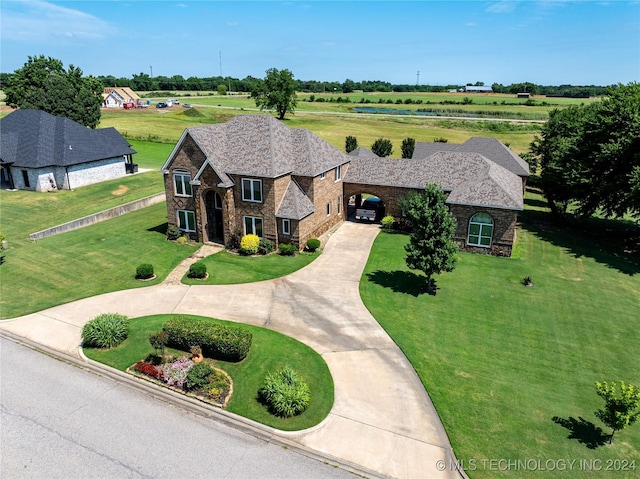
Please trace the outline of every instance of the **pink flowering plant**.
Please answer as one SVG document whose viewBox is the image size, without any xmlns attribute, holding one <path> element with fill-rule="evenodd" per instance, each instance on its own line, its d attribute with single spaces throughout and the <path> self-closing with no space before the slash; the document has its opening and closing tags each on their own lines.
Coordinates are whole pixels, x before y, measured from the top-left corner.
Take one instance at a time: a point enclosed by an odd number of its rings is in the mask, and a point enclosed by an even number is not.
<svg viewBox="0 0 640 479">
<path fill-rule="evenodd" d="M 171 363 L 164 364 L 162 367 L 164 381 L 170 386 L 175 386 L 183 389 L 189 370 L 194 366 L 194 362 L 190 360 L 185 356 L 184 356 Z"/>
</svg>

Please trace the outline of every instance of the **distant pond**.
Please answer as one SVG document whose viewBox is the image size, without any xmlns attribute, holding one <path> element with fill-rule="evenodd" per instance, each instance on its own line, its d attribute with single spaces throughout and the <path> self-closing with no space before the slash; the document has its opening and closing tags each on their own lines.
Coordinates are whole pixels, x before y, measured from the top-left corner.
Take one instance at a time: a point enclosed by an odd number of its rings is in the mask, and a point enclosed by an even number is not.
<svg viewBox="0 0 640 479">
<path fill-rule="evenodd" d="M 388 114 L 405 115 L 439 116 L 458 116 L 461 112 L 447 111 L 440 111 L 442 112 L 420 109 L 416 110 L 396 109 L 371 107 L 354 107 L 353 110 L 356 113 Z M 464 116 L 471 117 L 477 117 L 478 115 L 471 112 L 464 111 Z"/>
</svg>

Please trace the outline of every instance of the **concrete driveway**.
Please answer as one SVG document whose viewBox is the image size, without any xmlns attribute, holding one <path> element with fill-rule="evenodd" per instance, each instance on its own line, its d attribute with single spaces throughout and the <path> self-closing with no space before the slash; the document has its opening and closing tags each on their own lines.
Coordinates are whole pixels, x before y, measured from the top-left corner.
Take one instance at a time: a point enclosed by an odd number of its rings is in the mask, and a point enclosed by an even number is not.
<svg viewBox="0 0 640 479">
<path fill-rule="evenodd" d="M 409 361 L 366 309 L 359 296 L 359 282 L 372 244 L 379 230 L 377 226 L 346 222 L 331 236 L 319 258 L 303 269 L 279 279 L 249 284 L 214 286 L 161 285 L 106 294 L 73 302 L 19 318 L 1 321 L 0 328 L 65 354 L 80 357 L 81 328 L 88 320 L 103 312 L 117 312 L 132 317 L 162 313 L 182 313 L 203 315 L 266 327 L 294 337 L 320 353 L 328 364 L 335 383 L 335 405 L 326 420 L 319 426 L 307 431 L 276 433 L 321 453 L 394 478 L 461 477 L 453 466 L 455 458 L 443 427 L 429 397 Z"/>
</svg>

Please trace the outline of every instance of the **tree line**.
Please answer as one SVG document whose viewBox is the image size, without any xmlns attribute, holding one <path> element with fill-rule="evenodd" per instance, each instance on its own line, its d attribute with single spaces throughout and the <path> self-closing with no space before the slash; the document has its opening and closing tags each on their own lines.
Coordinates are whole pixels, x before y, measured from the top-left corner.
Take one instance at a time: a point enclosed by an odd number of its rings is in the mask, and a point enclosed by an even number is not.
<svg viewBox="0 0 640 479">
<path fill-rule="evenodd" d="M 253 91 L 261 79 L 251 76 L 240 79 L 228 76 L 195 77 L 191 76 L 186 78 L 181 75 L 163 76 L 152 76 L 146 73 L 141 72 L 127 77 L 116 77 L 112 75 L 102 75 L 94 77 L 105 87 L 129 87 L 136 91 L 216 91 L 223 86 L 226 90 L 248 94 Z M 460 84 L 438 85 L 422 84 L 424 85 L 398 84 L 382 81 L 355 81 L 348 79 L 341 81 L 293 80 L 296 91 L 306 93 L 349 93 L 360 91 L 368 93 L 375 92 L 445 92 L 471 85 L 484 86 L 483 82 Z M 521 82 L 508 85 L 493 83 L 492 88 L 495 93 L 508 93 L 512 94 L 527 92 L 533 95 L 545 95 L 551 97 L 562 97 L 585 98 L 604 95 L 611 86 L 585 85 L 581 86 L 571 85 L 541 85 L 528 82 Z M 13 73 L 0 73 L 0 88 L 10 83 Z"/>
</svg>

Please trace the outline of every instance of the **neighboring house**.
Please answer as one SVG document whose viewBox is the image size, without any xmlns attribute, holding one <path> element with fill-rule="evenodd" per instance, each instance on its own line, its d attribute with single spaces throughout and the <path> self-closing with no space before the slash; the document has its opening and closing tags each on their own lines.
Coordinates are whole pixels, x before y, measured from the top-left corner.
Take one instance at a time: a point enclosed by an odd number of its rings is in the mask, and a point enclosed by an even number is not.
<svg viewBox="0 0 640 479">
<path fill-rule="evenodd" d="M 93 130 L 66 118 L 57 117 L 43 111 L 18 109 L 0 120 L 0 177 L 4 188 L 49 191 L 59 189 L 70 189 L 124 176 L 130 168 L 132 155 L 136 153 L 125 139 L 113 128 L 98 129 Z"/>
<path fill-rule="evenodd" d="M 448 195 L 447 203 L 458 223 L 455 239 L 463 250 L 509 256 L 515 239 L 517 212 L 523 210 L 523 181 L 528 175 L 526 164 L 496 139 L 472 138 L 462 145 L 417 143 L 413 159 L 380 158 L 365 148 L 359 148 L 346 155 L 307 130 L 289 128 L 269 115 L 240 115 L 223 124 L 189 128 L 183 134 L 164 166 L 168 222 L 200 241 L 218 241 L 233 247 L 244 234 L 253 233 L 278 243 L 291 243 L 303 248 L 309 238 L 318 237 L 346 218 L 350 198 L 361 199 L 363 194 L 373 194 L 385 202 L 388 213 L 398 218 L 403 216 L 397 201 L 412 191 L 423 191 L 427 182 L 439 183 Z"/>
<path fill-rule="evenodd" d="M 133 103 L 137 105 L 141 102 L 140 98 L 134 91 L 127 87 L 108 87 L 103 89 L 103 107 L 108 108 L 122 108 L 125 103 Z"/>
<path fill-rule="evenodd" d="M 308 130 L 289 128 L 270 115 L 238 115 L 226 123 L 186 129 L 163 167 L 167 200 L 168 223 L 201 241 L 219 241 L 228 246 L 236 245 L 243 235 L 252 233 L 280 244 L 287 243 L 305 246 L 307 239 L 320 236 L 344 219 L 342 178 L 350 158 Z"/>
</svg>

